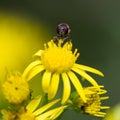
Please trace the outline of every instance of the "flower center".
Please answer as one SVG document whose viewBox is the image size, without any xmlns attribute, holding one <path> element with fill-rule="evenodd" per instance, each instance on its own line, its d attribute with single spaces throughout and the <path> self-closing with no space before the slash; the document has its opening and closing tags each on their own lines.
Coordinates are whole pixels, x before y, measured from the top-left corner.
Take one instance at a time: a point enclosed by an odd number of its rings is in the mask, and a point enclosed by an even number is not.
<svg viewBox="0 0 120 120">
<path fill-rule="evenodd" d="M 44 51 L 41 56 L 42 63 L 46 69 L 52 72 L 56 72 L 60 73 L 64 72 L 69 71 L 75 62 L 78 56 L 78 55 L 79 54 L 75 55 L 77 51 L 77 49 L 73 54 L 72 52 L 69 48 L 73 47 L 72 46 L 72 44 L 68 43 L 67 43 L 63 46 L 62 47 L 60 43 L 58 43 L 58 47 L 54 42 L 51 41 L 51 45 L 46 49 Z"/>
<path fill-rule="evenodd" d="M 2 89 L 4 96 L 10 103 L 15 104 L 19 104 L 26 100 L 28 97 L 30 93 L 29 85 L 26 80 L 21 77 L 20 73 L 19 73 L 15 72 L 17 73 L 11 74 L 9 75 L 4 83 L 3 82 Z"/>
</svg>

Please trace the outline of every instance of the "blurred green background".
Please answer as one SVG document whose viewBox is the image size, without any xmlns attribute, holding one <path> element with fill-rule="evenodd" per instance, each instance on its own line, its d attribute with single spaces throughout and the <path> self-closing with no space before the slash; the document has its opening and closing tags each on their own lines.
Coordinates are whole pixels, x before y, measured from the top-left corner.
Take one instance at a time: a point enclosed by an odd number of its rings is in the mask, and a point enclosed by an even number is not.
<svg viewBox="0 0 120 120">
<path fill-rule="evenodd" d="M 37 38 L 34 39 L 34 36 L 36 36 L 34 27 L 31 30 L 31 34 L 34 34 L 31 41 L 29 38 L 28 42 L 31 46 L 26 50 L 31 50 L 28 55 L 27 60 L 31 59 L 32 54 L 42 45 L 38 45 L 41 41 L 45 42 L 51 39 L 56 33 L 56 27 L 58 23 L 64 22 L 70 25 L 71 30 L 72 41 L 74 45 L 74 48 L 78 48 L 81 55 L 78 60 L 79 63 L 94 67 L 102 71 L 105 75 L 104 79 L 99 77 L 98 76 L 97 81 L 99 84 L 103 84 L 108 91 L 110 98 L 106 103 L 108 105 L 113 106 L 120 102 L 120 92 L 119 94 L 120 88 L 120 1 L 118 0 L 49 0 L 51 1 L 43 0 L 0 0 L 0 12 L 2 13 L 4 12 L 9 14 L 13 14 L 16 16 L 20 16 L 21 19 L 26 18 L 32 21 L 32 26 L 36 26 L 33 23 L 37 24 L 39 29 L 37 34 Z M 102 118 L 91 117 L 73 112 L 69 111 L 66 111 L 61 119 L 64 120 L 68 119 L 71 120 L 85 120 L 89 119 L 94 120 L 99 120 Z M 26 56 L 23 56 L 21 60 L 22 62 L 17 62 L 25 66 L 31 61 L 24 62 Z M 22 71 L 23 68 L 18 67 L 14 67 Z M 14 42 L 11 41 L 11 45 L 12 43 L 14 47 Z M 2 43 L 2 39 L 0 39 L 0 44 Z M 40 29 L 40 34 L 38 33 Z M 35 47 L 37 43 L 37 47 Z"/>
</svg>

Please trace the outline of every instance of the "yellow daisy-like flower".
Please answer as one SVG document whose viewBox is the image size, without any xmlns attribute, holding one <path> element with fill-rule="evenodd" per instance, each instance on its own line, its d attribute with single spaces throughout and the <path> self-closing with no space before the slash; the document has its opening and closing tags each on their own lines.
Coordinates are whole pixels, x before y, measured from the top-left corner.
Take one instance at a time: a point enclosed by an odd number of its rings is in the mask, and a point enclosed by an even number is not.
<svg viewBox="0 0 120 120">
<path fill-rule="evenodd" d="M 67 106 L 62 106 L 54 108 L 50 110 L 49 108 L 51 107 L 60 101 L 60 99 L 55 100 L 39 108 L 38 107 L 42 99 L 42 96 L 39 96 L 37 97 L 30 102 L 26 107 L 21 107 L 18 111 L 2 110 L 3 119 L 6 120 L 55 120 L 64 110 Z"/>
<path fill-rule="evenodd" d="M 98 92 L 98 89 L 96 87 L 92 86 L 93 87 L 88 87 L 84 88 L 84 92 L 87 100 L 86 104 L 81 98 L 82 97 L 77 96 L 79 97 L 75 100 L 74 98 L 74 100 L 70 100 L 69 103 L 73 104 L 74 107 L 76 107 L 84 112 L 94 116 L 100 117 L 104 117 L 106 114 L 105 112 L 101 112 L 102 109 L 107 109 L 110 107 L 108 106 L 101 106 L 102 102 L 102 100 L 105 100 L 109 98 L 108 96 L 102 97 L 100 97 L 100 95 L 105 94 L 107 91 L 103 89 L 100 89 Z M 100 88 L 103 88 L 103 86 L 100 86 Z"/>
<path fill-rule="evenodd" d="M 7 99 L 9 103 L 15 104 L 19 104 L 26 100 L 28 97 L 30 93 L 29 85 L 28 83 L 22 76 L 19 72 L 14 72 L 16 73 L 11 73 L 7 75 L 6 81 L 3 83 L 2 87 L 2 91 L 5 98 L 6 99 Z"/>
<path fill-rule="evenodd" d="M 34 55 L 39 57 L 37 58 L 40 58 L 30 64 L 24 71 L 23 73 L 23 77 L 28 80 L 32 79 L 35 75 L 43 71 L 44 71 L 44 73 L 42 79 L 42 83 L 43 91 L 46 93 L 48 93 L 48 99 L 53 99 L 56 94 L 58 89 L 60 77 L 60 75 L 63 81 L 63 89 L 64 87 L 63 94 L 62 103 L 65 103 L 68 99 L 70 95 L 71 91 L 70 81 L 71 81 L 78 93 L 80 95 L 84 102 L 86 102 L 86 99 L 83 88 L 80 82 L 75 73 L 77 73 L 88 81 L 93 85 L 99 89 L 99 87 L 96 81 L 90 76 L 86 73 L 86 71 L 90 72 L 103 76 L 103 73 L 98 70 L 95 69 L 90 67 L 75 63 L 79 55 L 79 53 L 77 53 L 77 49 L 76 48 L 74 52 L 72 52 L 72 44 L 71 42 L 67 42 L 63 44 L 63 40 L 60 39 L 57 44 L 52 40 L 43 46 L 45 46 L 45 48 L 44 50 L 40 50 Z"/>
</svg>

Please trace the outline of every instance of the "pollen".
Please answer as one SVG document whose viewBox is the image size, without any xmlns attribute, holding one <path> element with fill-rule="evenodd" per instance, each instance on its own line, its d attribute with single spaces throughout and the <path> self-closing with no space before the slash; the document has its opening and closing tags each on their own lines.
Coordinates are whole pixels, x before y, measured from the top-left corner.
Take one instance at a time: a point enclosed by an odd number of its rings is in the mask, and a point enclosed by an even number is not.
<svg viewBox="0 0 120 120">
<path fill-rule="evenodd" d="M 15 104 L 19 104 L 26 100 L 28 96 L 30 93 L 29 86 L 26 80 L 22 78 L 21 74 L 17 72 L 13 74 L 10 74 L 8 75 L 6 80 L 3 84 L 2 87 L 2 91 L 5 98 L 6 99 L 7 99 L 9 103 Z"/>
<path fill-rule="evenodd" d="M 45 43 L 45 50 L 42 52 L 41 57 L 42 64 L 44 65 L 45 69 L 50 70 L 48 71 L 60 73 L 66 72 L 70 70 L 74 64 L 76 60 L 79 55 L 79 53 L 77 53 L 77 48 L 74 53 L 72 53 L 71 48 L 72 48 L 72 44 L 70 43 L 66 43 L 66 44 L 62 46 L 62 40 L 59 40 L 58 47 L 52 40 L 49 44 L 48 42 L 48 47 Z"/>
</svg>

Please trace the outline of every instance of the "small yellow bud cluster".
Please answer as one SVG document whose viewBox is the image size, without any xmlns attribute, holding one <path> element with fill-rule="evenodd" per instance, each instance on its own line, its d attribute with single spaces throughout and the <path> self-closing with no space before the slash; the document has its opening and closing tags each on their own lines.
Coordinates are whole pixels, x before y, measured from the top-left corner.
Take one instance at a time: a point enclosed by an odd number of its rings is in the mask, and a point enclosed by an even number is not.
<svg viewBox="0 0 120 120">
<path fill-rule="evenodd" d="M 23 79 L 21 74 L 17 72 L 12 74 L 7 75 L 7 77 L 5 81 L 2 86 L 3 96 L 4 94 L 5 99 L 7 99 L 9 103 L 15 104 L 19 104 L 26 100 L 28 97 L 30 93 L 30 91 L 28 83 L 25 79 Z"/>
</svg>

